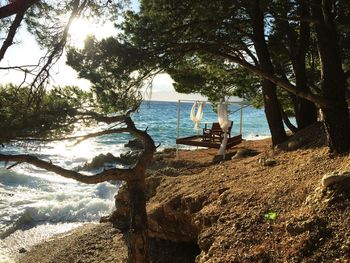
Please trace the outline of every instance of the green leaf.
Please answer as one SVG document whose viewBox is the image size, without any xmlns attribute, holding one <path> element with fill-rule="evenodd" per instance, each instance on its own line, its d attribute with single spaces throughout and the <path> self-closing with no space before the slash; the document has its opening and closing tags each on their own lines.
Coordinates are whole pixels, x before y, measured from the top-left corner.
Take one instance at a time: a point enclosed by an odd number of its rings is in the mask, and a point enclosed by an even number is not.
<svg viewBox="0 0 350 263">
<path fill-rule="evenodd" d="M 279 215 L 275 212 L 271 211 L 269 212 L 265 214 L 264 213 L 264 218 L 267 220 L 273 220 L 277 219 L 277 215 Z"/>
</svg>

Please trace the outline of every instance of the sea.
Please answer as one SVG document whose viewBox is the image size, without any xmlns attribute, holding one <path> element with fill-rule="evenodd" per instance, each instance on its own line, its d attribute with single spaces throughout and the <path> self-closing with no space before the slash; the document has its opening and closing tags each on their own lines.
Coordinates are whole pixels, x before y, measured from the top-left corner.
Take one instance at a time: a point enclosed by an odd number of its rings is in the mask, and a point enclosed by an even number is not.
<svg viewBox="0 0 350 263">
<path fill-rule="evenodd" d="M 114 208 L 114 196 L 118 190 L 121 182 L 106 182 L 95 185 L 86 185 L 37 168 L 27 164 L 20 164 L 8 170 L 4 168 L 12 164 L 0 163 L 0 263 L 13 262 L 18 255 L 20 250 L 28 250 L 32 246 L 57 234 L 65 232 L 87 222 L 97 222 L 101 216 L 108 215 Z M 139 129 L 146 129 L 155 141 L 156 145 L 160 145 L 159 150 L 171 147 L 176 147 L 175 138 L 199 134 L 206 123 L 218 122 L 217 116 L 209 102 L 205 105 L 201 122 L 200 129 L 196 130 L 189 116 L 194 102 L 173 102 L 143 101 L 139 111 L 131 117 Z M 0 152 L 10 154 L 32 154 L 66 168 L 73 169 L 87 162 L 91 161 L 93 157 L 101 153 L 105 154 L 109 152 L 116 156 L 129 150 L 123 146 L 133 137 L 123 134 L 108 135 L 83 141 L 77 145 L 70 141 L 64 141 L 44 143 L 34 142 L 12 142 L 1 147 Z M 256 109 L 246 104 L 242 110 L 242 134 L 244 139 L 262 139 L 270 136 L 263 109 Z M 232 135 L 239 134 L 241 110 L 240 105 L 232 104 L 229 107 L 229 119 L 233 121 Z M 187 146 L 180 146 L 180 148 L 190 148 Z"/>
</svg>

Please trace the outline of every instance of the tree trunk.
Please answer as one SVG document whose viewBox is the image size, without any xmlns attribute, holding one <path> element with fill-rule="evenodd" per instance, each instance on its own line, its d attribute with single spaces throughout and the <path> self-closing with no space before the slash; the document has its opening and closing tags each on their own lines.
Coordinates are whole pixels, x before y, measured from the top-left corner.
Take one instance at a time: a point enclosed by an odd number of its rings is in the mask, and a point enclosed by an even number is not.
<svg viewBox="0 0 350 263">
<path fill-rule="evenodd" d="M 315 105 L 315 104 L 310 101 L 297 97 L 296 98 L 295 104 L 294 106 L 295 110 L 295 114 L 298 130 L 302 129 L 316 122 L 317 120 L 317 109 Z"/>
<path fill-rule="evenodd" d="M 264 79 L 262 83 L 263 99 L 265 112 L 272 138 L 273 145 L 279 144 L 285 141 L 287 137 L 285 132 L 276 91 L 276 85 L 272 82 L 266 79 Z M 263 13 L 260 7 L 260 0 L 255 0 L 251 15 L 253 23 L 253 35 L 254 45 L 261 69 L 272 75 L 274 74 L 274 71 L 270 56 L 265 39 L 264 32 L 264 20 Z"/>
<path fill-rule="evenodd" d="M 326 129 L 328 145 L 330 149 L 330 152 L 339 153 L 344 153 L 350 151 L 350 144 L 349 140 L 350 136 L 349 128 L 350 130 L 349 120 L 348 107 L 344 99 L 343 103 L 339 102 L 339 105 L 335 108 L 327 109 L 321 109 L 324 117 L 324 124 Z"/>
<path fill-rule="evenodd" d="M 307 83 L 306 66 L 305 60 L 310 41 L 310 27 L 308 21 L 300 21 L 299 33 L 299 37 L 295 31 L 290 25 L 288 21 L 281 21 L 282 25 L 285 27 L 288 40 L 288 42 L 293 69 L 295 75 L 296 87 L 298 89 L 306 92 L 310 92 L 310 89 Z M 298 127 L 298 129 L 302 129 L 316 122 L 317 120 L 317 109 L 314 103 L 305 99 L 295 96 L 292 101 L 293 101 L 296 120 Z M 303 0 L 305 1 L 300 1 L 298 8 L 298 15 L 302 17 L 309 17 L 310 15 L 308 7 L 308 0 Z"/>
<path fill-rule="evenodd" d="M 295 97 L 294 104 L 295 113 L 297 125 L 298 125 L 298 129 L 302 129 L 316 122 L 317 120 L 317 109 L 314 103 L 299 97 Z M 301 60 L 300 55 L 296 59 L 294 68 L 296 80 L 296 88 L 304 91 L 311 92 L 307 85 L 307 81 L 305 65 L 305 57 Z"/>
<path fill-rule="evenodd" d="M 128 262 L 133 263 L 145 263 L 149 262 L 149 255 L 148 232 L 148 228 L 146 208 L 145 181 L 141 179 L 133 181 L 128 181 L 127 186 L 129 195 L 130 205 L 130 226 L 128 240 Z"/>
<path fill-rule="evenodd" d="M 222 141 L 218 152 L 217 155 L 219 155 L 223 156 L 223 161 L 225 158 L 225 154 L 228 138 L 227 131 L 226 133 L 225 131 L 224 136 Z"/>
<path fill-rule="evenodd" d="M 268 124 L 271 134 L 272 140 L 272 144 L 275 145 L 282 143 L 288 138 L 285 131 L 281 114 L 278 100 L 276 92 L 276 85 L 271 82 L 267 80 L 263 80 L 262 86 L 263 92 L 264 105 L 264 109 Z"/>
<path fill-rule="evenodd" d="M 312 0 L 312 4 L 311 6 L 313 15 L 318 21 L 315 25 L 318 46 L 321 63 L 321 88 L 324 97 L 330 99 L 335 102 L 335 106 L 329 108 L 325 107 L 321 107 L 324 117 L 324 122 L 327 134 L 328 144 L 331 152 L 338 153 L 343 153 L 349 151 L 350 147 L 350 130 L 349 111 L 345 96 L 346 92 L 346 81 L 342 66 L 340 51 L 338 44 L 338 34 L 333 20 L 335 15 L 332 12 L 332 1 Z"/>
<path fill-rule="evenodd" d="M 284 123 L 287 127 L 293 134 L 297 132 L 298 131 L 297 127 L 294 126 L 290 121 L 281 104 L 280 107 L 282 118 Z"/>
<path fill-rule="evenodd" d="M 310 93 L 310 89 L 307 83 L 306 66 L 305 60 L 307 52 L 309 46 L 310 32 L 310 28 L 309 23 L 305 21 L 300 21 L 300 30 L 299 41 L 297 41 L 297 46 L 292 58 L 293 62 L 293 66 L 296 78 L 296 88 Z M 297 97 L 296 100 L 296 105 L 297 109 L 296 114 L 296 119 L 299 129 L 302 129 L 316 122 L 317 120 L 317 109 L 314 103 L 305 99 Z M 309 11 L 306 0 L 300 1 L 299 8 L 299 16 L 306 17 L 310 16 Z"/>
</svg>

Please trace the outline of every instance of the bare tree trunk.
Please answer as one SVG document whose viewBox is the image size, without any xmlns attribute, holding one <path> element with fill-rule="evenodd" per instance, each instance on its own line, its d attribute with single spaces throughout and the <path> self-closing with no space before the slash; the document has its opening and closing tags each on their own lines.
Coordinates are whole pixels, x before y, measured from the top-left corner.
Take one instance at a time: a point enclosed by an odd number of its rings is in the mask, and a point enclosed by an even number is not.
<svg viewBox="0 0 350 263">
<path fill-rule="evenodd" d="M 127 187 L 129 195 L 130 205 L 130 227 L 128 237 L 128 262 L 133 263 L 145 263 L 149 262 L 148 227 L 146 209 L 145 181 L 145 180 L 144 181 L 144 175 L 141 179 L 127 182 Z"/>
<path fill-rule="evenodd" d="M 281 25 L 286 34 L 290 57 L 295 77 L 296 90 L 302 91 L 310 93 L 310 89 L 307 83 L 307 79 L 305 58 L 309 47 L 310 37 L 310 26 L 308 21 L 300 21 L 300 26 L 296 29 L 293 28 L 287 20 L 278 20 L 277 22 Z M 314 103 L 303 98 L 291 94 L 291 98 L 293 103 L 296 121 L 299 129 L 302 129 L 317 121 L 317 109 Z M 298 8 L 298 15 L 302 17 L 309 17 L 308 0 L 300 1 Z M 282 15 L 287 17 L 287 5 L 285 11 Z M 284 79 L 288 80 L 286 75 Z M 285 4 L 288 5 L 287 1 Z"/>
<path fill-rule="evenodd" d="M 276 84 L 266 79 L 264 79 L 262 83 L 263 96 L 265 112 L 272 138 L 273 145 L 279 144 L 285 141 L 287 138 L 286 132 L 285 132 L 276 91 Z M 260 68 L 265 71 L 272 75 L 274 74 L 274 71 L 270 56 L 265 39 L 264 34 L 264 20 L 263 13 L 260 7 L 260 0 L 255 0 L 251 15 L 253 23 L 253 33 L 254 45 L 260 65 Z"/>
<path fill-rule="evenodd" d="M 127 118 L 125 121 L 133 136 L 141 140 L 144 148 L 144 150 L 135 166 L 132 170 L 132 175 L 127 182 L 127 187 L 129 195 L 130 207 L 130 219 L 129 238 L 128 253 L 129 257 L 128 260 L 131 263 L 148 263 L 149 261 L 148 225 L 147 220 L 146 205 L 145 176 L 146 170 L 152 161 L 153 155 L 156 150 L 153 139 L 147 134 L 147 131 L 141 131 L 137 129 L 131 119 L 132 118 Z"/>
<path fill-rule="evenodd" d="M 333 6 L 333 1 L 312 0 L 311 5 L 313 15 L 318 21 L 315 25 L 318 46 L 321 63 L 321 88 L 324 97 L 334 101 L 334 107 L 321 107 L 324 117 L 324 122 L 327 134 L 328 144 L 330 151 L 337 153 L 343 153 L 349 151 L 350 147 L 350 129 L 349 112 L 345 94 L 346 94 L 346 81 L 342 66 L 340 51 L 338 44 L 338 36 L 335 24 L 334 23 L 334 14 L 332 11 Z"/>
<path fill-rule="evenodd" d="M 306 66 L 305 60 L 307 51 L 309 46 L 310 31 L 310 27 L 308 21 L 301 21 L 299 31 L 299 38 L 292 36 L 295 35 L 294 30 L 290 35 L 290 44 L 292 52 L 292 63 L 295 74 L 296 82 L 296 88 L 310 93 L 310 89 L 307 83 Z M 296 111 L 296 119 L 299 129 L 302 129 L 316 122 L 317 120 L 317 109 L 314 103 L 308 100 L 298 97 L 296 97 L 295 103 Z M 300 2 L 298 9 L 299 16 L 306 17 L 310 16 L 306 0 Z"/>
<path fill-rule="evenodd" d="M 282 118 L 284 123 L 287 127 L 293 134 L 297 132 L 298 131 L 297 127 L 294 126 L 290 121 L 281 104 L 280 107 Z"/>
</svg>

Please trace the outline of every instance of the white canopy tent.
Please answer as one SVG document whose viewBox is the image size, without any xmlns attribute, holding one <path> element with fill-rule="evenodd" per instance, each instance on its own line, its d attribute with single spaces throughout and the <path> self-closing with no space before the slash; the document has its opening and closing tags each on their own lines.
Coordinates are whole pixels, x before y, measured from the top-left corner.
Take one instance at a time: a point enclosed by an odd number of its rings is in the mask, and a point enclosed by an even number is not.
<svg viewBox="0 0 350 263">
<path fill-rule="evenodd" d="M 178 152 L 178 144 L 184 145 L 206 147 L 211 148 L 215 148 L 219 149 L 221 145 L 222 141 L 216 142 L 203 140 L 203 135 L 196 135 L 184 137 L 180 138 L 181 124 L 181 103 L 200 103 L 198 107 L 197 116 L 201 117 L 203 108 L 200 108 L 200 106 L 204 107 L 205 102 L 201 101 L 193 100 L 178 100 L 178 104 L 177 111 L 178 109 L 177 130 L 176 147 Z M 243 109 L 249 105 L 243 101 L 226 101 L 227 105 L 237 105 L 240 107 L 234 111 L 228 114 L 231 115 L 239 111 L 239 131 L 238 135 L 232 136 L 227 140 L 227 144 L 226 148 L 229 148 L 240 143 L 242 140 L 243 118 Z M 194 113 L 195 104 L 191 108 L 191 117 Z M 192 120 L 196 123 L 196 127 L 199 127 L 199 123 L 198 119 Z"/>
</svg>

